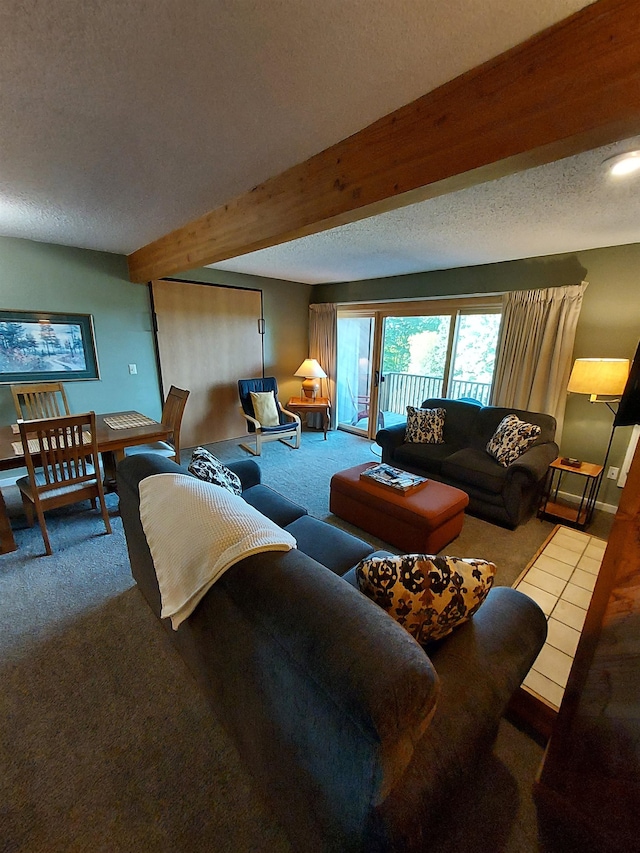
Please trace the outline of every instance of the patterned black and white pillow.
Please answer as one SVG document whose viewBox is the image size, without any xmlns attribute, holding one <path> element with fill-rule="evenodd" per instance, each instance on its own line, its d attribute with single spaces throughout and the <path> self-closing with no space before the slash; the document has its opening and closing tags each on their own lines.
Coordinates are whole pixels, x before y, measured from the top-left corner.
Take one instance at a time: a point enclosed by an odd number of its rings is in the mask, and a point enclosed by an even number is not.
<svg viewBox="0 0 640 853">
<path fill-rule="evenodd" d="M 492 437 L 486 446 L 487 452 L 497 460 L 502 466 L 507 467 L 518 459 L 529 447 L 541 433 L 540 426 L 522 421 L 514 414 L 509 414 L 501 421 Z"/>
<path fill-rule="evenodd" d="M 222 487 L 237 495 L 242 495 L 242 490 L 240 478 L 211 453 L 202 447 L 196 447 L 193 453 L 191 461 L 187 469 L 198 478 Z"/>
<path fill-rule="evenodd" d="M 409 443 L 440 444 L 444 443 L 443 432 L 446 411 L 444 408 L 424 409 L 407 406 L 407 421 L 405 437 L 405 441 Z"/>
</svg>

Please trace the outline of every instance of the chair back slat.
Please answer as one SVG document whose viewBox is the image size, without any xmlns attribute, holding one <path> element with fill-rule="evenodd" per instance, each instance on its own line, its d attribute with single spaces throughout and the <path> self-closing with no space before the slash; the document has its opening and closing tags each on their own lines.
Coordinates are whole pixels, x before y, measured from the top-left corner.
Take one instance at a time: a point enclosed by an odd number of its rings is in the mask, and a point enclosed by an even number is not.
<svg viewBox="0 0 640 853">
<path fill-rule="evenodd" d="M 95 413 L 90 413 L 29 421 L 19 421 L 20 433 L 27 467 L 37 490 L 42 493 L 64 486 L 71 486 L 95 480 L 98 467 L 98 454 L 95 424 Z M 34 456 L 39 456 L 40 466 L 39 474 L 44 483 L 37 483 Z M 31 450 L 29 440 L 37 442 L 37 449 Z"/>
<path fill-rule="evenodd" d="M 162 423 L 166 426 L 170 427 L 171 433 L 168 439 L 170 443 L 174 448 L 176 452 L 176 460 L 179 464 L 180 458 L 180 435 L 181 425 L 187 401 L 191 391 L 181 389 L 172 385 L 169 390 L 163 407 L 162 416 Z"/>
<path fill-rule="evenodd" d="M 12 385 L 11 389 L 15 407 L 19 419 L 30 420 L 59 417 L 70 414 L 65 391 L 61 382 L 51 383 L 28 384 L 22 385 Z"/>
</svg>

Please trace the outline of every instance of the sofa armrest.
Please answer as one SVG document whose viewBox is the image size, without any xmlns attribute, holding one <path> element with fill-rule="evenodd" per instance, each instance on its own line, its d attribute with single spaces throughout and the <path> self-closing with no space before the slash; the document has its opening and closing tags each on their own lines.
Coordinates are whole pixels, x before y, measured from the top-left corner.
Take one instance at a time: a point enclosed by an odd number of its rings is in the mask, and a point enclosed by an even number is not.
<svg viewBox="0 0 640 853">
<path fill-rule="evenodd" d="M 385 428 L 378 431 L 376 435 L 376 443 L 383 448 L 384 452 L 392 454 L 395 449 L 404 443 L 406 430 L 406 421 Z"/>
<path fill-rule="evenodd" d="M 242 490 L 244 491 L 252 487 L 261 483 L 261 469 L 255 461 L 248 459 L 246 460 L 241 460 L 225 463 L 228 468 L 240 478 Z"/>
<path fill-rule="evenodd" d="M 522 472 L 529 476 L 533 482 L 539 482 L 544 478 L 550 464 L 557 458 L 559 451 L 558 445 L 554 442 L 545 442 L 545 443 L 531 447 L 514 462 L 508 466 L 509 477 L 518 472 Z"/>
<path fill-rule="evenodd" d="M 117 465 L 117 473 L 118 489 L 120 493 L 120 482 L 124 483 L 132 489 L 135 495 L 139 496 L 139 482 L 152 475 L 166 473 L 178 473 L 192 476 L 185 465 L 179 465 L 174 461 L 157 453 L 141 453 L 126 457 Z"/>
</svg>

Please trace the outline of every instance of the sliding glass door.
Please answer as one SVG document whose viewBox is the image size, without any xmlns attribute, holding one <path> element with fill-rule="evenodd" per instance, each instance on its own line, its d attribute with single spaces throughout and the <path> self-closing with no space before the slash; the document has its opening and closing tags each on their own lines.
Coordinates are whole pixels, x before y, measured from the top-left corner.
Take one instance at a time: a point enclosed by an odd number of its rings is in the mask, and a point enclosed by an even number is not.
<svg viewBox="0 0 640 853">
<path fill-rule="evenodd" d="M 337 407 L 337 416 L 339 428 L 365 435 L 369 433 L 369 421 L 372 399 L 372 372 L 375 320 L 373 315 L 338 317 Z"/>
<path fill-rule="evenodd" d="M 466 312 L 459 310 L 446 313 L 423 316 L 385 316 L 382 349 L 382 368 L 378 402 L 382 420 L 388 424 L 405 417 L 407 405 L 418 406 L 427 398 L 473 399 L 485 405 L 489 403 L 501 316 L 498 312 Z"/>
<path fill-rule="evenodd" d="M 473 399 L 485 405 L 489 404 L 501 317 L 499 300 L 487 298 L 482 300 L 430 301 L 401 305 L 391 303 L 340 309 L 338 317 L 337 415 L 339 428 L 374 438 L 378 429 L 405 420 L 407 405 L 418 406 L 427 398 Z"/>
</svg>

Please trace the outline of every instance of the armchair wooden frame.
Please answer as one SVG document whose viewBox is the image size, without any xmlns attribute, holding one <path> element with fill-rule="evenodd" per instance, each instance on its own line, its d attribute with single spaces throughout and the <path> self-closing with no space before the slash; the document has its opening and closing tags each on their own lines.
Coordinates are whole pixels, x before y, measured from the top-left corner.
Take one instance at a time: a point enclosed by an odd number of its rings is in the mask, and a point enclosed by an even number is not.
<svg viewBox="0 0 640 853">
<path fill-rule="evenodd" d="M 255 448 L 243 442 L 239 445 L 254 455 L 261 455 L 262 444 L 271 441 L 278 440 L 294 449 L 299 449 L 301 438 L 301 421 L 299 416 L 283 408 L 279 401 L 276 401 L 279 410 L 286 417 L 292 420 L 291 426 L 289 430 L 270 431 L 272 428 L 262 426 L 259 421 L 245 412 L 241 409 L 243 415 L 249 424 L 253 425 L 255 429 Z"/>
<path fill-rule="evenodd" d="M 274 377 L 266 377 L 262 379 L 248 380 L 238 380 L 238 387 L 241 403 L 240 410 L 247 422 L 249 435 L 255 434 L 255 448 L 246 443 L 240 443 L 241 447 L 253 455 L 260 456 L 263 443 L 277 440 L 294 449 L 299 449 L 301 440 L 301 421 L 298 415 L 283 408 L 277 397 L 277 383 Z M 250 399 L 250 390 L 273 392 L 279 415 L 280 423 L 275 426 L 264 426 L 255 418 Z"/>
<path fill-rule="evenodd" d="M 99 466 L 95 412 L 83 414 L 18 422 L 28 476 L 18 480 L 16 484 L 20 491 L 28 523 L 32 528 L 34 521 L 34 509 L 39 523 L 47 555 L 52 555 L 52 550 L 44 516 L 44 511 L 89 499 L 95 507 L 98 499 L 107 533 L 112 533 Z"/>
<path fill-rule="evenodd" d="M 71 414 L 69 408 L 63 384 L 59 382 L 51 382 L 49 383 L 36 383 L 11 385 L 11 390 L 18 419 L 29 420 L 58 417 Z"/>
</svg>

